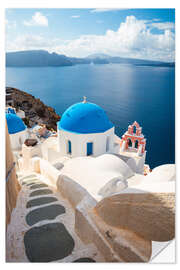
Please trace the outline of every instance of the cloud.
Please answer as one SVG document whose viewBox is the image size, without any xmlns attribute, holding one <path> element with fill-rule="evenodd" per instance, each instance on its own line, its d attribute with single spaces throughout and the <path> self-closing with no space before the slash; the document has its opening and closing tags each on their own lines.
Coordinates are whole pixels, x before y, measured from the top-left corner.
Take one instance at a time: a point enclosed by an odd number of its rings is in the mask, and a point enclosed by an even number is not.
<svg viewBox="0 0 180 270">
<path fill-rule="evenodd" d="M 101 20 L 98 20 L 95 22 L 100 24 L 104 22 Z"/>
<path fill-rule="evenodd" d="M 156 28 L 160 30 L 165 30 L 174 29 L 175 27 L 174 23 L 170 22 L 161 22 L 157 23 L 151 23 L 150 26 Z"/>
<path fill-rule="evenodd" d="M 25 26 L 48 26 L 48 21 L 47 17 L 43 15 L 43 14 L 39 12 L 35 12 L 35 14 L 33 15 L 31 20 L 27 21 L 25 21 L 23 22 Z"/>
<path fill-rule="evenodd" d="M 124 10 L 128 10 L 128 8 L 103 8 L 105 9 L 101 8 L 98 8 L 90 10 L 91 13 L 108 12 L 113 11 Z"/>
<path fill-rule="evenodd" d="M 39 36 L 20 36 L 12 42 L 7 43 L 7 50 L 11 51 L 15 50 L 36 49 L 45 49 L 49 51 L 53 51 L 61 54 L 65 54 L 69 56 L 84 57 L 93 53 L 103 53 L 115 56 L 127 57 L 145 59 L 167 61 L 174 61 L 175 55 L 175 35 L 170 29 L 166 29 L 159 33 L 155 34 L 151 32 L 151 29 L 145 21 L 139 20 L 133 16 L 127 16 L 124 22 L 122 22 L 116 31 L 110 29 L 103 35 L 83 35 L 78 38 L 73 40 L 51 39 L 47 39 L 41 35 Z"/>
<path fill-rule="evenodd" d="M 71 16 L 71 18 L 79 18 L 81 16 L 79 15 L 75 15 Z"/>
<path fill-rule="evenodd" d="M 8 29 L 16 28 L 17 24 L 16 21 L 10 21 L 6 19 L 5 22 Z"/>
<path fill-rule="evenodd" d="M 48 40 L 44 37 L 41 35 L 20 35 L 13 41 L 15 42 L 11 42 L 11 40 L 6 40 L 6 47 L 8 50 L 9 51 L 13 51 L 32 50 L 39 49 L 50 50 L 48 49 L 52 47 L 50 46 L 55 46 L 57 41 L 56 39 L 54 44 L 53 41 L 54 40 Z M 59 43 L 59 40 L 58 41 Z"/>
<path fill-rule="evenodd" d="M 147 25 L 143 20 L 139 20 L 132 16 L 127 16 L 125 22 L 122 22 L 116 32 L 110 29 L 106 31 L 105 35 L 84 35 L 77 39 L 70 41 L 65 45 L 57 45 L 55 49 L 58 52 L 73 56 L 85 56 L 92 53 L 104 53 L 116 56 L 137 58 L 167 61 L 173 61 L 175 53 L 175 37 L 174 33 L 167 29 L 163 33 L 157 34 L 153 34 Z"/>
</svg>

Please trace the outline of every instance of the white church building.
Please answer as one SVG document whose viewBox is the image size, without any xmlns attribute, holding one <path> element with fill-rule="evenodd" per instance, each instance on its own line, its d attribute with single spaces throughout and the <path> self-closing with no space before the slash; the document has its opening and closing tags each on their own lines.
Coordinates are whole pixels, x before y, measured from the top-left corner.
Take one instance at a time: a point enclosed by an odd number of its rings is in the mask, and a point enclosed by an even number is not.
<svg viewBox="0 0 180 270">
<path fill-rule="evenodd" d="M 28 137 L 27 127 L 26 126 L 23 121 L 14 111 L 14 113 L 8 112 L 10 113 L 6 113 L 6 118 L 8 130 L 10 137 L 11 144 L 12 150 L 20 150 L 24 142 Z"/>
<path fill-rule="evenodd" d="M 58 133 L 59 151 L 62 156 L 80 157 L 81 156 L 93 156 L 95 157 L 107 153 L 115 153 L 114 134 L 114 125 L 111 123 L 103 109 L 97 105 L 86 101 L 86 99 L 84 96 L 84 101 L 73 105 L 68 108 L 63 114 L 60 121 L 58 123 Z"/>
</svg>

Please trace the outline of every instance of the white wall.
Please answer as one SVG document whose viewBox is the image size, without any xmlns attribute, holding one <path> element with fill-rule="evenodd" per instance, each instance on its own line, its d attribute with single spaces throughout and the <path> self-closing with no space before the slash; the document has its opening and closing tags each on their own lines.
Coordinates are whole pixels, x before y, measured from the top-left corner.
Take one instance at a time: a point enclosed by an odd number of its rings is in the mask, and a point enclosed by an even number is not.
<svg viewBox="0 0 180 270">
<path fill-rule="evenodd" d="M 58 150 L 58 138 L 56 137 L 50 137 L 48 138 L 42 143 L 41 144 L 42 157 L 46 160 L 49 160 L 49 156 L 50 156 L 51 161 L 53 157 L 52 157 L 50 153 L 49 155 L 49 149 L 51 149 L 57 152 Z M 60 157 L 60 154 L 59 155 Z"/>
<path fill-rule="evenodd" d="M 28 137 L 27 129 L 26 129 L 22 131 L 14 134 L 10 134 L 10 138 L 12 150 L 17 150 L 21 149 L 22 145 L 24 142 Z"/>
<path fill-rule="evenodd" d="M 137 165 L 136 169 L 136 173 L 144 174 L 144 167 L 146 155 L 146 150 L 141 157 L 140 155 L 139 157 L 135 159 L 136 163 L 136 167 Z"/>
<path fill-rule="evenodd" d="M 71 140 L 71 157 L 86 156 L 87 156 L 87 143 L 92 141 L 93 145 L 93 156 L 98 156 L 103 154 L 106 153 L 106 145 L 107 137 L 109 137 L 109 151 L 107 152 L 113 152 L 114 150 L 114 127 L 103 133 L 82 134 L 71 133 L 63 130 L 58 130 L 59 151 L 62 156 L 69 156 L 70 154 L 66 153 L 68 152 L 68 140 Z"/>
<path fill-rule="evenodd" d="M 21 110 L 17 111 L 16 110 L 16 115 L 17 115 L 21 118 L 25 118 L 25 112 Z"/>
</svg>

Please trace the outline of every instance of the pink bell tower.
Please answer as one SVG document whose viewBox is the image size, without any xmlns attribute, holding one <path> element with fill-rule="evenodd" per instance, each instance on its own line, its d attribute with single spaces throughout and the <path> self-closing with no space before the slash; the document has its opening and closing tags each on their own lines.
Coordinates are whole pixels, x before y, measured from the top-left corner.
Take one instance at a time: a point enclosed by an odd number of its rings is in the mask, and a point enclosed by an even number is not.
<svg viewBox="0 0 180 270">
<path fill-rule="evenodd" d="M 134 171 L 137 173 L 144 174 L 144 169 L 146 153 L 145 147 L 146 145 L 146 139 L 145 139 L 143 134 L 142 133 L 142 127 L 135 121 L 133 124 L 128 126 L 128 130 L 125 132 L 120 141 L 120 155 L 124 156 L 127 158 L 132 158 L 134 161 L 135 166 L 134 167 Z"/>
<path fill-rule="evenodd" d="M 128 150 L 126 149 L 131 149 L 137 152 L 138 155 L 140 156 L 145 152 L 146 140 L 144 137 L 144 135 L 142 133 L 142 127 L 135 121 L 133 124 L 128 126 L 128 131 L 126 131 L 124 135 L 122 137 L 120 144 L 121 150 L 122 152 Z"/>
</svg>

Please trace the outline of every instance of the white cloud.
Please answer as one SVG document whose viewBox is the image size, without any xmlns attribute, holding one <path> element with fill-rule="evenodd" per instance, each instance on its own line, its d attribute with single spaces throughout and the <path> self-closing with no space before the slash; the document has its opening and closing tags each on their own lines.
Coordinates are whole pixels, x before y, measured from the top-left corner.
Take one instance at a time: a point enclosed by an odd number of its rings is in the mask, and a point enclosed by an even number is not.
<svg viewBox="0 0 180 270">
<path fill-rule="evenodd" d="M 6 47 L 8 51 L 12 51 L 31 50 L 40 50 L 38 49 L 50 50 L 48 49 L 52 47 L 50 46 L 55 46 L 57 41 L 58 40 L 55 40 L 55 44 L 53 40 L 48 40 L 41 35 L 19 35 L 13 42 L 10 40 L 6 40 Z M 59 40 L 58 41 L 59 43 Z"/>
<path fill-rule="evenodd" d="M 125 22 L 122 22 L 116 32 L 110 29 L 103 35 L 83 35 L 76 39 L 72 40 L 50 39 L 52 40 L 47 39 L 42 36 L 21 36 L 12 42 L 7 43 L 7 50 L 11 50 L 40 49 L 45 49 L 49 51 L 53 51 L 61 54 L 65 54 L 69 56 L 84 57 L 93 53 L 105 53 L 114 56 L 128 57 L 146 59 L 166 61 L 173 61 L 175 56 L 175 34 L 169 29 L 163 30 L 163 33 L 159 33 L 153 34 L 145 21 L 136 19 L 134 16 L 127 16 Z"/>
<path fill-rule="evenodd" d="M 103 23 L 103 22 L 104 21 L 100 20 L 95 21 L 100 24 Z"/>
<path fill-rule="evenodd" d="M 113 11 L 123 10 L 127 10 L 129 8 L 103 8 L 105 9 L 101 8 L 98 8 L 90 10 L 91 13 L 108 12 Z"/>
<path fill-rule="evenodd" d="M 5 21 L 7 28 L 11 29 L 12 28 L 16 28 L 17 24 L 16 21 L 10 21 L 6 19 Z"/>
<path fill-rule="evenodd" d="M 157 23 L 152 23 L 149 25 L 160 30 L 163 30 L 174 29 L 175 27 L 174 23 L 170 22 L 161 22 Z"/>
<path fill-rule="evenodd" d="M 156 18 L 155 18 L 150 21 L 160 21 L 160 19 Z"/>
<path fill-rule="evenodd" d="M 43 15 L 43 14 L 39 12 L 35 12 L 35 14 L 33 15 L 31 20 L 27 21 L 25 21 L 23 22 L 25 26 L 48 26 L 48 21 L 47 17 Z"/>
<path fill-rule="evenodd" d="M 79 15 L 75 15 L 71 16 L 71 18 L 79 18 L 81 16 Z"/>
<path fill-rule="evenodd" d="M 134 16 L 127 16 L 125 22 L 121 22 L 119 29 L 116 31 L 111 30 L 107 30 L 104 35 L 84 35 L 77 39 L 70 41 L 65 45 L 57 45 L 55 49 L 57 51 L 68 55 L 77 56 L 85 56 L 92 53 L 105 53 L 116 56 L 129 57 L 145 59 L 150 59 L 166 61 L 170 61 L 174 60 L 175 48 L 175 38 L 174 34 L 169 30 L 165 30 L 164 33 L 158 34 L 152 34 L 150 29 L 147 26 L 145 22 L 141 20 L 137 20 Z"/>
</svg>

